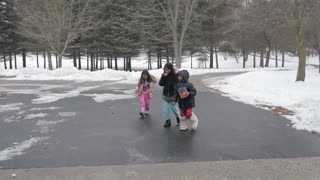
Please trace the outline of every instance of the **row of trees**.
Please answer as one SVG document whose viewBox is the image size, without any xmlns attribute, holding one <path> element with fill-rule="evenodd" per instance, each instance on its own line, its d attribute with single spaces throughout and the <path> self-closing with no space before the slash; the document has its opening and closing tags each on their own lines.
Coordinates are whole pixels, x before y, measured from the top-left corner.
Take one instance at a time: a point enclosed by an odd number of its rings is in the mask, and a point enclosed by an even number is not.
<svg viewBox="0 0 320 180">
<path fill-rule="evenodd" d="M 178 68 L 182 66 L 182 55 L 188 53 L 191 57 L 196 53 L 209 54 L 209 68 L 219 68 L 218 53 L 227 53 L 238 58 L 240 53 L 243 58 L 243 65 L 245 69 L 249 54 L 254 57 L 254 67 L 258 66 L 255 60 L 260 57 L 260 67 L 269 67 L 270 57 L 273 51 L 276 55 L 276 66 L 280 66 L 277 61 L 282 54 L 282 66 L 284 66 L 284 54 L 290 52 L 299 55 L 299 69 L 296 81 L 305 81 L 306 49 L 315 50 L 320 54 L 320 25 L 319 14 L 320 2 L 316 0 L 178 0 L 27 0 L 0 0 L 0 52 L 6 68 L 16 68 L 16 54 L 22 54 L 23 60 L 23 67 L 26 67 L 26 53 L 31 52 L 37 54 L 43 54 L 49 69 L 53 69 L 52 55 L 56 56 L 56 68 L 63 67 L 62 56 L 68 56 L 73 58 L 75 67 L 82 68 L 81 57 L 87 56 L 87 66 L 93 71 L 97 69 L 110 68 L 118 69 L 118 62 L 123 60 L 125 70 L 131 70 L 131 57 L 137 56 L 142 50 L 148 53 L 148 69 L 152 68 L 151 57 L 157 57 L 157 68 L 162 68 L 162 59 L 174 62 Z M 47 67 L 45 62 L 43 67 Z"/>
</svg>

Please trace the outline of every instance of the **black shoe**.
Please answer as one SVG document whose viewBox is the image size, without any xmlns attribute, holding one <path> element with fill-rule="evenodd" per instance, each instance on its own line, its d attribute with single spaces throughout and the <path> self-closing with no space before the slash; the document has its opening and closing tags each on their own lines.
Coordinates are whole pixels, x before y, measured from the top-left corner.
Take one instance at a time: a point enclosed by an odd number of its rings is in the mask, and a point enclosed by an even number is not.
<svg viewBox="0 0 320 180">
<path fill-rule="evenodd" d="M 140 119 L 144 119 L 145 117 L 144 113 L 140 112 L 139 115 L 140 115 Z"/>
<path fill-rule="evenodd" d="M 180 118 L 178 117 L 176 118 L 177 124 L 178 125 L 180 125 Z"/>
<path fill-rule="evenodd" d="M 171 126 L 171 120 L 167 120 L 164 126 L 166 128 L 172 127 Z"/>
</svg>

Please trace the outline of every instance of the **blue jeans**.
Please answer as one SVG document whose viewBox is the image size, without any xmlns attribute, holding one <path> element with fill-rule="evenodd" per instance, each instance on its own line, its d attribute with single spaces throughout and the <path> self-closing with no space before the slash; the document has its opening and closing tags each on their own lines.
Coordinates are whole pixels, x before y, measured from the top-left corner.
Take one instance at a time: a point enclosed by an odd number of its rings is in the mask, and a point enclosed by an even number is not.
<svg viewBox="0 0 320 180">
<path fill-rule="evenodd" d="M 174 105 L 172 101 L 170 101 L 164 100 L 164 108 L 165 120 L 167 120 L 171 119 L 170 108 L 171 110 L 177 118 L 178 116 L 179 118 L 179 113 L 178 109 L 175 104 Z"/>
</svg>

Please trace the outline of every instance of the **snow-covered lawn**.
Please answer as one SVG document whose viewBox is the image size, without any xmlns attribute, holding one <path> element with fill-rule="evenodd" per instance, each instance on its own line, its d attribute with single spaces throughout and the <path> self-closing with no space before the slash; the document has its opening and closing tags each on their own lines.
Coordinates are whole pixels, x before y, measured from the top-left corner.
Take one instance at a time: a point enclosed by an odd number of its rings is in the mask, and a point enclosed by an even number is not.
<svg viewBox="0 0 320 180">
<path fill-rule="evenodd" d="M 294 127 L 300 130 L 305 130 L 311 132 L 316 132 L 320 133 L 320 75 L 316 69 L 309 68 L 307 69 L 306 82 L 295 82 L 296 71 L 267 71 L 251 72 L 231 77 L 227 77 L 220 79 L 207 79 L 203 80 L 210 88 L 218 89 L 226 94 L 224 95 L 230 97 L 235 100 L 254 105 L 263 104 L 273 106 L 280 106 L 295 112 L 295 116 L 285 116 L 292 121 Z"/>
</svg>

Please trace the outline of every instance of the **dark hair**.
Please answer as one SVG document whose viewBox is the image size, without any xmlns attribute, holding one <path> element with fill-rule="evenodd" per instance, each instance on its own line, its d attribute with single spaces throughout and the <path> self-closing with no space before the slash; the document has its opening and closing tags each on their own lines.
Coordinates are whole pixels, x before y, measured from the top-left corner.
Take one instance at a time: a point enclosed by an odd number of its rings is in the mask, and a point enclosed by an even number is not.
<svg viewBox="0 0 320 180">
<path fill-rule="evenodd" d="M 148 80 L 146 81 L 150 83 L 152 80 L 151 76 L 148 71 L 149 70 L 143 70 L 141 74 L 141 76 L 139 82 L 141 85 L 144 81 L 143 75 L 146 74 L 148 76 L 146 80 Z"/>
<path fill-rule="evenodd" d="M 175 75 L 175 71 L 174 67 L 172 63 L 166 63 L 164 67 L 164 68 L 168 68 L 170 71 L 170 75 Z"/>
</svg>

